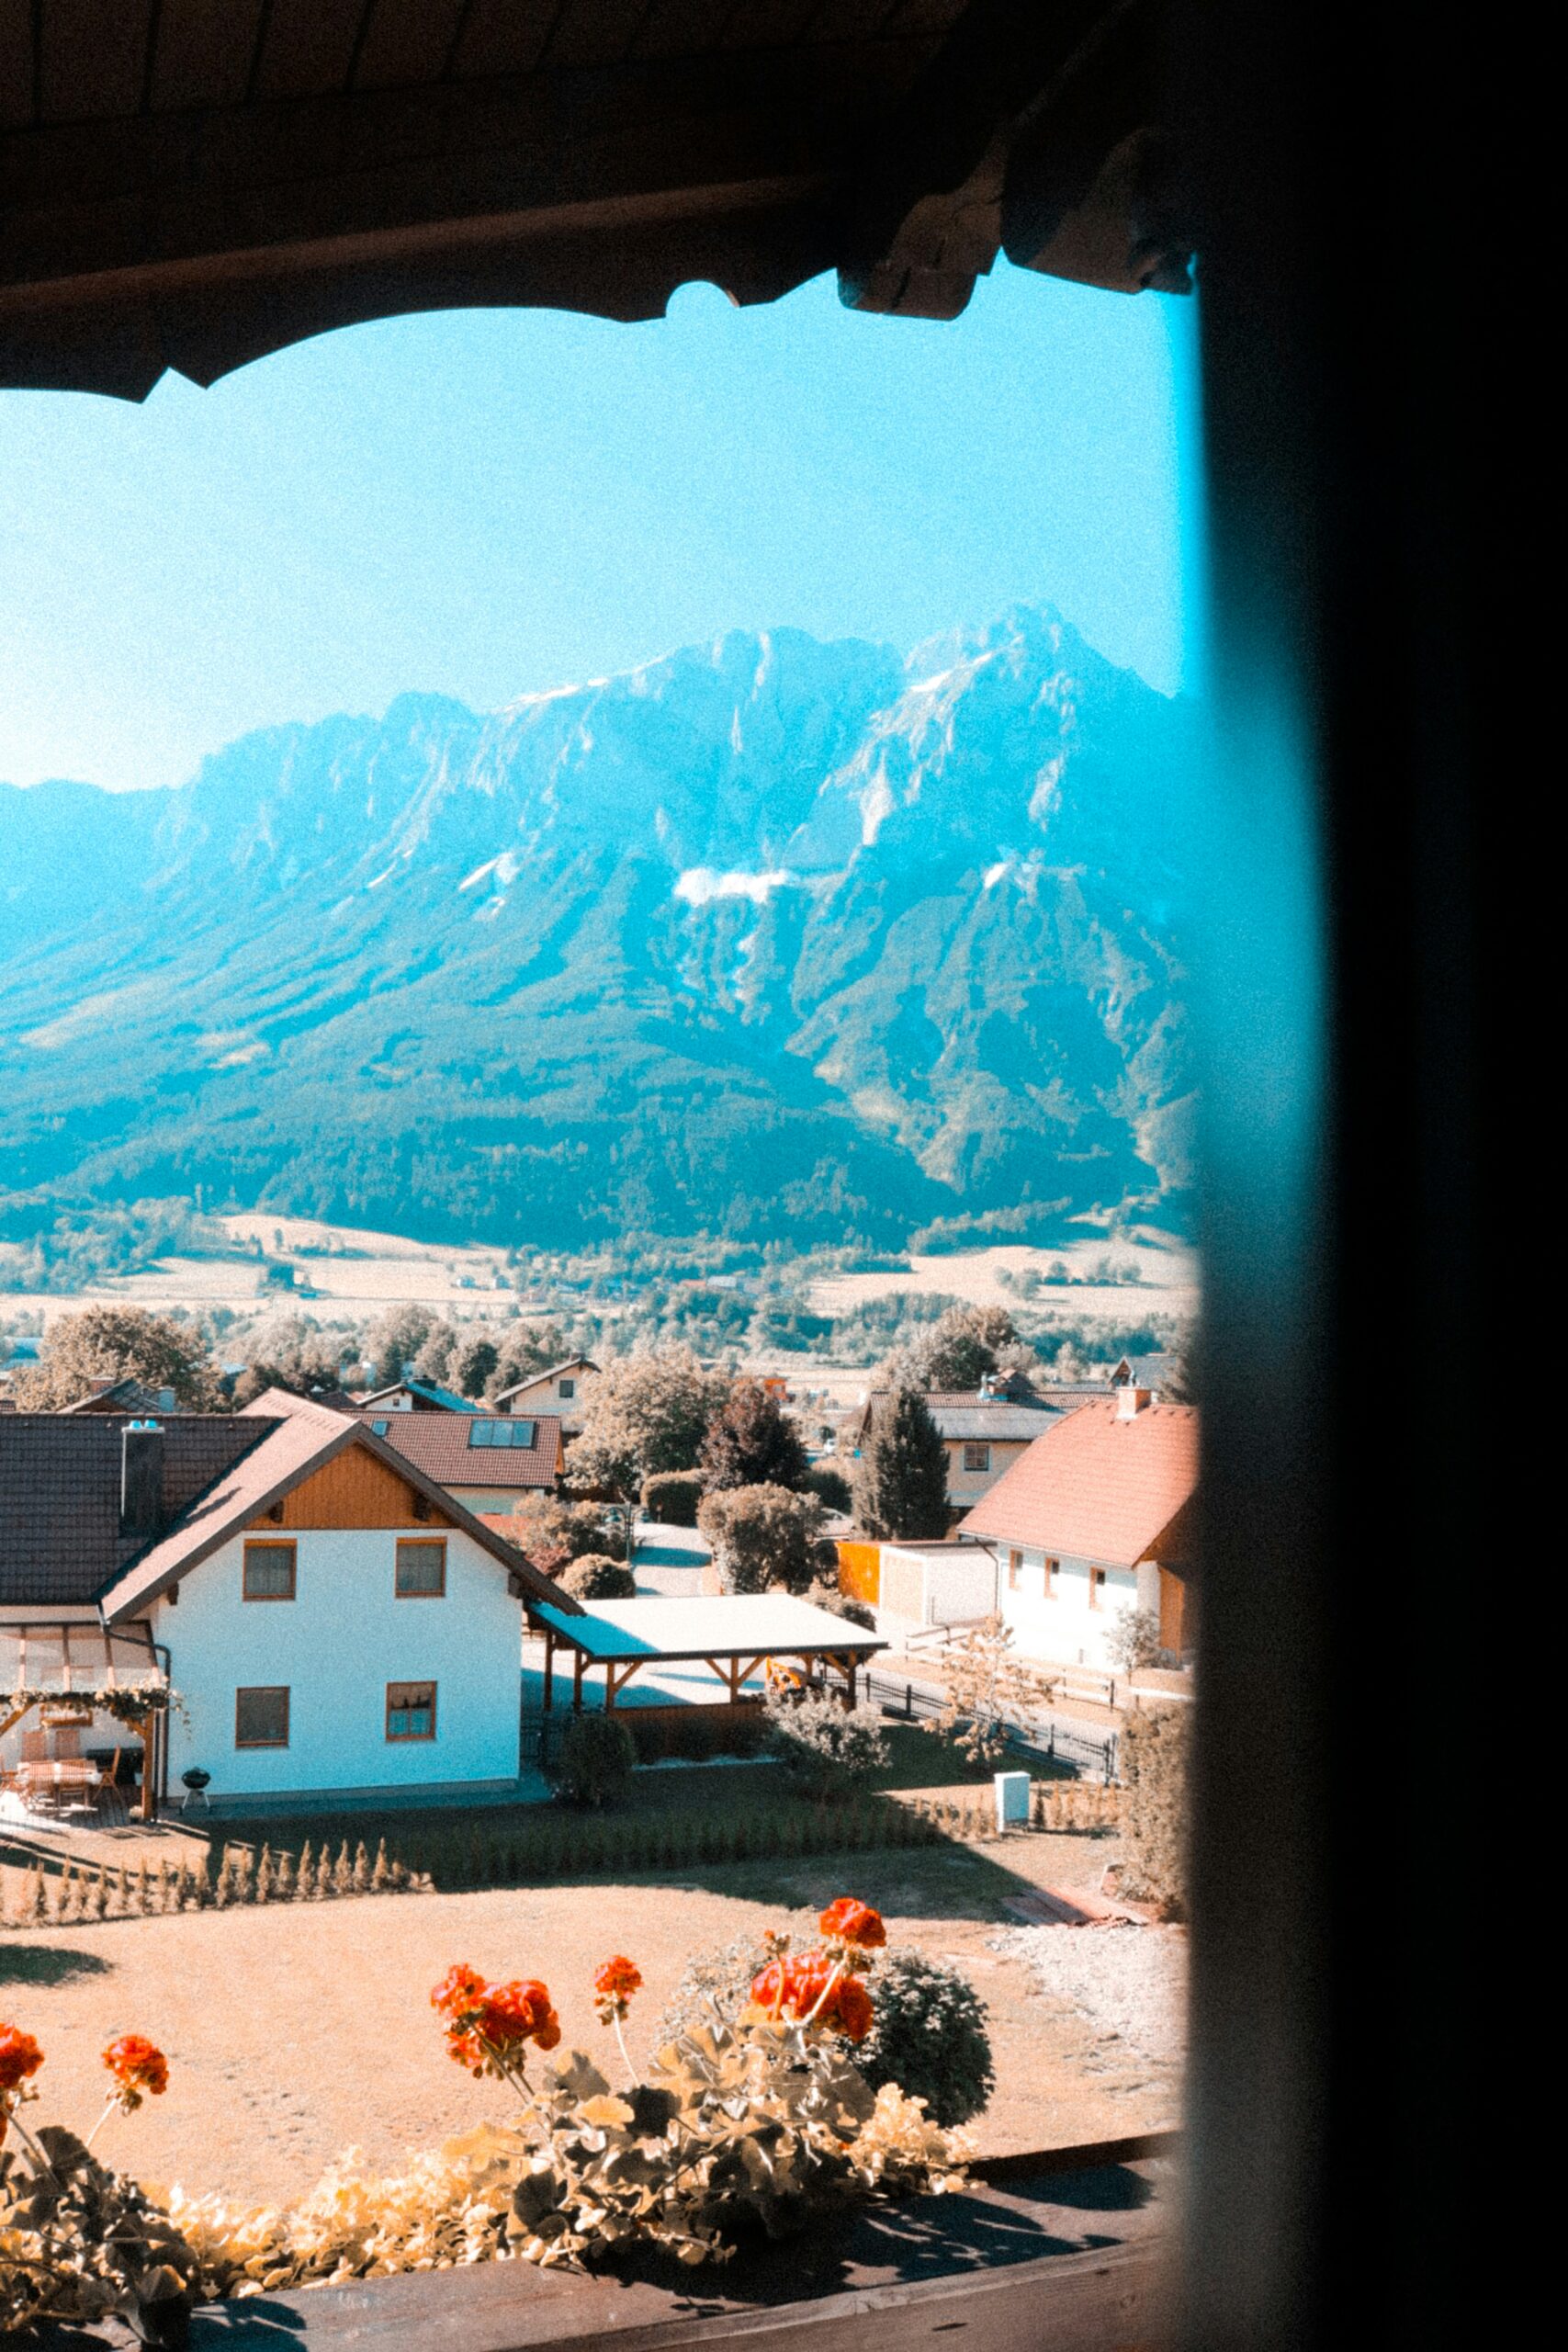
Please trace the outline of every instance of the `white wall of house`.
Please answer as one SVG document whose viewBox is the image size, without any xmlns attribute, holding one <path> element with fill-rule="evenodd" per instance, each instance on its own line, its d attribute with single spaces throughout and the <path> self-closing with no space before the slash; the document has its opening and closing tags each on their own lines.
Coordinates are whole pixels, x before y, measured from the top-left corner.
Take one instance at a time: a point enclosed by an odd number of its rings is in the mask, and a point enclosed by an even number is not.
<svg viewBox="0 0 1568 2352">
<path fill-rule="evenodd" d="M 525 1418 L 530 1414 L 559 1417 L 564 1432 L 574 1435 L 582 1430 L 585 1407 L 585 1383 L 593 1376 L 580 1367 L 550 1378 L 537 1378 L 524 1385 L 509 1396 L 504 1410 L 513 1417 Z"/>
<path fill-rule="evenodd" d="M 971 1506 L 987 1493 L 1005 1471 L 1026 1451 L 1029 1441 L 992 1440 L 978 1441 L 946 1441 L 948 1461 L 947 1489 L 951 1504 Z M 987 1456 L 984 1466 L 965 1467 L 965 1454 L 974 1456 L 977 1447 Z"/>
<path fill-rule="evenodd" d="M 397 1598 L 394 1582 L 397 1529 L 299 1532 L 294 1600 L 245 1600 L 242 1596 L 243 1538 L 234 1539 L 181 1579 L 177 1604 L 161 1599 L 152 1611 L 154 1638 L 170 1648 L 172 1685 L 184 1700 L 189 1721 L 171 1720 L 170 1792 L 185 1769 L 197 1765 L 211 1773 L 213 1796 L 514 1779 L 518 1771 L 521 1613 L 502 1566 L 464 1532 L 447 1529 L 446 1592 L 441 1598 Z M 290 1690 L 288 1747 L 238 1747 L 235 1735 L 236 1690 L 242 1687 L 279 1687 Z M 432 1741 L 388 1741 L 386 1717 L 388 1683 L 426 1681 L 437 1685 L 435 1735 Z M 400 1531 L 409 1537 L 430 1537 L 429 1524 Z"/>
<path fill-rule="evenodd" d="M 514 1511 L 528 1493 L 546 1492 L 550 1490 L 536 1488 L 447 1486 L 445 1489 L 455 1500 L 473 1514 L 502 1514 Z"/>
<path fill-rule="evenodd" d="M 1047 1593 L 1044 1551 L 998 1543 L 994 1546 L 1001 1560 L 1000 1593 L 1003 1621 L 1012 1628 L 1018 1655 L 1055 1664 L 1080 1664 L 1106 1671 L 1112 1667 L 1105 1641 L 1118 1616 L 1137 1606 L 1158 1610 L 1158 1567 L 1148 1561 L 1134 1568 L 1068 1557 L 1057 1559 Z M 1092 1600 L 1090 1576 L 1092 1567 L 1104 1568 L 1104 1579 Z"/>
</svg>

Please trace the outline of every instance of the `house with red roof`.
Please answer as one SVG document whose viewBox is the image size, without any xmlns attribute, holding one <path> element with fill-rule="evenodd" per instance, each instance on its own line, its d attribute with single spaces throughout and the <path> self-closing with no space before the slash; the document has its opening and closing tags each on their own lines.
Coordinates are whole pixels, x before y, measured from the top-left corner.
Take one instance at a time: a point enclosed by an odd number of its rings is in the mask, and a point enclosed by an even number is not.
<svg viewBox="0 0 1568 2352">
<path fill-rule="evenodd" d="M 1112 1663 L 1106 1640 L 1119 1614 L 1141 1607 L 1158 1617 L 1163 1646 L 1179 1656 L 1191 1648 L 1195 1628 L 1194 1595 L 1198 1438 L 1197 1408 L 1156 1402 L 1148 1390 L 1128 1381 L 1107 1401 L 1088 1401 L 1049 1426 L 959 1524 L 959 1538 L 984 1544 L 997 1561 L 997 1596 L 1020 1656 L 1107 1669 Z"/>
</svg>

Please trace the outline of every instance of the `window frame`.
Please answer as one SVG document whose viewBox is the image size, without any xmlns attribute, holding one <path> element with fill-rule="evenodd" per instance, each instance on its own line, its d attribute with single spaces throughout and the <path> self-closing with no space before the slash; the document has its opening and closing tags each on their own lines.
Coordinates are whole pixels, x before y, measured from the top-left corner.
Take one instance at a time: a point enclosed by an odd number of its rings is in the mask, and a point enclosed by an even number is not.
<svg viewBox="0 0 1568 2352">
<path fill-rule="evenodd" d="M 295 1602 L 298 1596 L 298 1544 L 296 1541 L 269 1538 L 245 1539 L 243 1548 L 241 1600 L 247 1603 Z M 288 1553 L 291 1566 L 288 1592 L 259 1592 L 249 1589 L 249 1581 L 252 1554 L 264 1553 Z"/>
<path fill-rule="evenodd" d="M 446 1537 L 400 1536 L 396 1539 L 394 1552 L 394 1600 L 445 1599 L 447 1588 L 447 1542 Z M 403 1589 L 400 1582 L 403 1552 L 414 1549 L 440 1554 L 440 1577 L 438 1586 L 433 1590 L 412 1590 Z"/>
<path fill-rule="evenodd" d="M 966 1474 L 985 1474 L 989 1472 L 991 1465 L 991 1445 L 989 1441 L 963 1441 L 962 1469 Z M 984 1457 L 980 1459 L 971 1458 L 976 1456 Z"/>
<path fill-rule="evenodd" d="M 290 1747 L 291 1730 L 291 1686 L 236 1686 L 235 1694 L 234 1726 L 234 1750 L 286 1750 Z M 245 1697 L 281 1696 L 283 1702 L 283 1730 L 281 1738 L 245 1738 L 241 1735 L 241 1702 Z"/>
<path fill-rule="evenodd" d="M 1048 1600 L 1058 1597 L 1056 1588 L 1060 1568 L 1059 1557 L 1044 1555 L 1042 1563 L 1043 1576 L 1042 1597 Z"/>
<path fill-rule="evenodd" d="M 1010 1547 L 1007 1558 L 1007 1589 L 1010 1591 L 1018 1591 L 1022 1589 L 1022 1571 L 1025 1564 L 1022 1552 L 1015 1547 Z"/>
<path fill-rule="evenodd" d="M 1099 1611 L 1104 1608 L 1104 1602 L 1101 1597 L 1107 1587 L 1109 1571 L 1107 1567 L 1088 1563 L 1089 1589 L 1089 1609 Z"/>
<path fill-rule="evenodd" d="M 385 1685 L 384 1745 L 434 1744 L 437 1736 L 437 1681 L 433 1679 L 389 1681 Z M 394 1692 L 428 1690 L 430 1694 L 429 1705 L 430 1729 L 426 1732 L 394 1732 L 391 1726 L 393 1713 L 411 1714 L 423 1710 L 406 1702 L 400 1708 L 394 1708 Z"/>
<path fill-rule="evenodd" d="M 575 1376 L 561 1378 L 558 1383 L 558 1396 L 562 1401 L 575 1401 L 577 1385 Z"/>
</svg>

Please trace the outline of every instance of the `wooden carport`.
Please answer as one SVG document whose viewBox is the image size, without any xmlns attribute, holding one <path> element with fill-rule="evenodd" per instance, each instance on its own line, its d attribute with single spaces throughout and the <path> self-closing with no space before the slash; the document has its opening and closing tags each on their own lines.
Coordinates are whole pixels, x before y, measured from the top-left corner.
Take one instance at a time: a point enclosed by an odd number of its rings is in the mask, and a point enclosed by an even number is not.
<svg viewBox="0 0 1568 2352">
<path fill-rule="evenodd" d="M 546 1654 L 544 1706 L 552 1708 L 556 1651 L 563 1647 L 573 1655 L 573 1708 L 581 1709 L 585 1672 L 604 1667 L 605 1711 L 615 1710 L 636 1674 L 643 1668 L 683 1664 L 705 1664 L 725 1688 L 731 1705 L 739 1705 L 743 1685 L 763 1668 L 792 1676 L 798 1666 L 805 1680 L 824 1670 L 842 1677 L 846 1702 L 852 1701 L 855 1673 L 866 1658 L 888 1646 L 879 1635 L 790 1595 L 770 1593 L 673 1599 L 657 1598 L 593 1604 L 576 1616 L 536 1601 L 526 1605 L 529 1623 L 543 1635 Z"/>
</svg>

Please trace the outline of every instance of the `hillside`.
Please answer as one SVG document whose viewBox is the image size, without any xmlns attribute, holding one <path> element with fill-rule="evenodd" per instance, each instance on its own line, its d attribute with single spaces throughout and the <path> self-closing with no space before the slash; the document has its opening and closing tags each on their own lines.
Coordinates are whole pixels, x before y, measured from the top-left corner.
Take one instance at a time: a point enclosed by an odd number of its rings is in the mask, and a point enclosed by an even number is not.
<svg viewBox="0 0 1568 2352">
<path fill-rule="evenodd" d="M 1189 1181 L 1182 966 L 1195 759 L 1192 714 L 1103 661 L 1055 614 L 1023 609 L 899 657 L 870 643 L 734 634 L 617 677 L 527 697 L 488 717 L 441 697 L 405 695 L 379 720 L 348 716 L 248 736 L 176 789 L 114 796 L 77 783 L 0 791 L 0 1188 L 106 1200 L 178 1194 L 448 1238 L 558 1242 L 624 1228 L 784 1239 L 898 1238 L 935 1220 L 990 1220 L 1027 1204 L 1030 1224 L 1122 1205 L 1179 1228 Z"/>
</svg>

